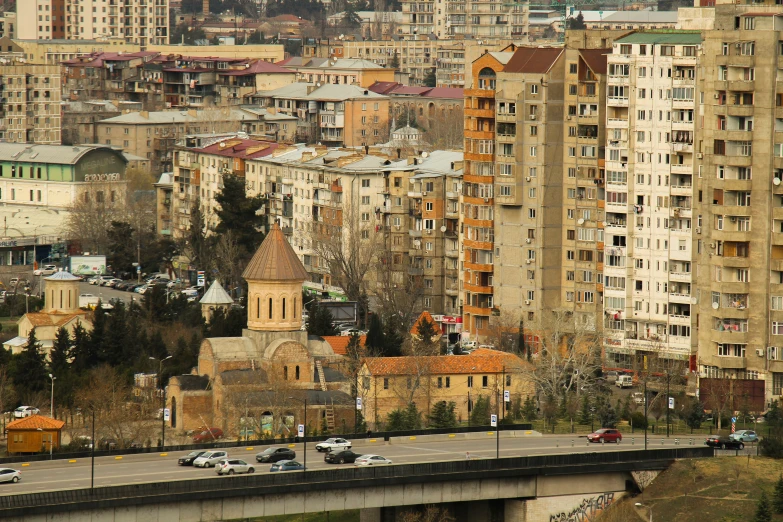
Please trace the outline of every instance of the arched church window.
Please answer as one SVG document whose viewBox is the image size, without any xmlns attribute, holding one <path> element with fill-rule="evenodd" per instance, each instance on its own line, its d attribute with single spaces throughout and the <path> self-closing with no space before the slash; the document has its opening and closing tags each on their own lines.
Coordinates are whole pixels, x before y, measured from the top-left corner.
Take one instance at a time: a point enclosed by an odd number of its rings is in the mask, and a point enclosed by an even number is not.
<svg viewBox="0 0 783 522">
<path fill-rule="evenodd" d="M 288 378 L 288 370 L 287 366 L 284 366 L 283 370 L 284 376 L 284 380 L 287 380 Z"/>
<path fill-rule="evenodd" d="M 297 299 L 295 296 L 293 299 L 293 318 L 296 319 L 297 315 Z"/>
<path fill-rule="evenodd" d="M 286 318 L 286 298 L 283 298 L 282 301 L 282 319 L 285 320 Z"/>
<path fill-rule="evenodd" d="M 271 298 L 269 298 L 268 303 L 268 318 L 271 319 L 273 318 L 273 299 Z"/>
<path fill-rule="evenodd" d="M 300 367 L 297 365 L 295 368 L 295 379 L 298 380 L 300 379 Z"/>
<path fill-rule="evenodd" d="M 257 297 L 257 303 L 256 307 L 257 315 L 257 319 L 260 319 L 260 297 Z"/>
</svg>

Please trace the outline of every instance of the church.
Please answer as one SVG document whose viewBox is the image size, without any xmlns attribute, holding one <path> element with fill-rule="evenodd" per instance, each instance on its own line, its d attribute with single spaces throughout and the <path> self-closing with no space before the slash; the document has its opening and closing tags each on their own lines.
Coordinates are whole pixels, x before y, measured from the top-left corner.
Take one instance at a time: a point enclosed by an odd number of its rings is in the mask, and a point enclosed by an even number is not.
<svg viewBox="0 0 783 522">
<path fill-rule="evenodd" d="M 330 431 L 350 432 L 354 428 L 355 412 L 351 378 L 347 376 L 342 338 L 310 336 L 302 329 L 303 283 L 310 278 L 278 224 L 274 224 L 242 274 L 248 285 L 247 311 L 248 322 L 240 337 L 206 338 L 201 344 L 196 368 L 188 375 L 172 376 L 167 387 L 167 407 L 171 409 L 170 427 L 181 432 L 208 426 L 221 428 L 227 437 L 295 436 L 296 424 L 303 424 L 306 410 L 308 433 L 326 428 Z M 216 307 L 230 307 L 230 300 L 216 281 L 200 302 L 205 316 L 209 317 Z"/>
</svg>

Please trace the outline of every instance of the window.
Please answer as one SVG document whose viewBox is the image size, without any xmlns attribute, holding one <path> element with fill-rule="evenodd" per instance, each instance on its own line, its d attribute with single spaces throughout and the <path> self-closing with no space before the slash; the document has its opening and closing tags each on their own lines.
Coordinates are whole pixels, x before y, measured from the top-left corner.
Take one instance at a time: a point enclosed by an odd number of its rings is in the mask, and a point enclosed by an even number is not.
<svg viewBox="0 0 783 522">
<path fill-rule="evenodd" d="M 538 85 L 536 84 L 531 84 L 530 87 L 530 94 L 534 94 L 532 95 L 538 94 Z"/>
<path fill-rule="evenodd" d="M 467 379 L 467 386 L 468 388 L 472 388 L 473 386 L 473 376 L 468 376 Z"/>
<path fill-rule="evenodd" d="M 772 324 L 772 329 L 771 334 L 774 335 L 783 335 L 783 322 L 773 321 Z"/>
<path fill-rule="evenodd" d="M 488 376 L 482 376 L 482 386 L 483 388 L 487 388 L 488 386 Z"/>
<path fill-rule="evenodd" d="M 369 188 L 370 186 L 370 179 L 362 179 L 361 182 L 361 187 L 364 188 Z"/>
<path fill-rule="evenodd" d="M 450 377 L 445 377 L 445 386 L 446 388 L 450 388 Z"/>
<path fill-rule="evenodd" d="M 383 388 L 384 390 L 388 390 L 389 388 L 389 378 L 384 378 L 383 381 Z"/>
<path fill-rule="evenodd" d="M 783 310 L 783 296 L 772 296 L 771 301 L 771 309 L 774 310 Z"/>
</svg>

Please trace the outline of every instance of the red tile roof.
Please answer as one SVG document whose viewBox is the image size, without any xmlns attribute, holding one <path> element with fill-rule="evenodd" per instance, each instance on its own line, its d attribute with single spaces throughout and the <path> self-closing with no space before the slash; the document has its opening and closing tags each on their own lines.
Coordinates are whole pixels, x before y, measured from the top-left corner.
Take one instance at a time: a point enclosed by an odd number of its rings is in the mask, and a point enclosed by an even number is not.
<svg viewBox="0 0 783 522">
<path fill-rule="evenodd" d="M 607 55 L 612 53 L 612 49 L 580 49 L 579 52 L 590 69 L 596 74 L 606 74 L 607 68 Z"/>
<path fill-rule="evenodd" d="M 242 275 L 243 278 L 249 281 L 302 281 L 309 280 L 309 275 L 280 228 L 276 221 L 273 226 L 247 265 Z"/>
<path fill-rule="evenodd" d="M 519 73 L 547 73 L 564 51 L 562 48 L 544 48 L 520 47 L 515 52 L 503 69 L 504 72 Z"/>
<path fill-rule="evenodd" d="M 59 430 L 63 428 L 66 422 L 39 415 L 31 415 L 31 416 L 16 420 L 6 425 L 6 430 L 24 430 L 51 429 Z"/>
<path fill-rule="evenodd" d="M 371 374 L 376 376 L 393 375 L 411 375 L 426 369 L 426 373 L 443 375 L 452 374 L 480 374 L 501 373 L 505 370 L 520 369 L 526 365 L 522 359 L 510 353 L 486 349 L 478 349 L 469 355 L 406 357 L 388 357 L 368 358 L 364 359 L 364 363 Z"/>
<path fill-rule="evenodd" d="M 202 153 L 242 159 L 254 159 L 271 155 L 278 146 L 278 144 L 274 142 L 235 138 L 230 138 L 197 150 Z"/>
<path fill-rule="evenodd" d="M 269 21 L 286 22 L 306 23 L 307 21 L 295 15 L 289 14 L 282 14 L 268 19 Z"/>
<path fill-rule="evenodd" d="M 430 98 L 441 98 L 458 99 L 462 100 L 464 97 L 464 90 L 460 88 L 436 87 L 420 87 L 406 86 L 396 82 L 376 82 L 367 89 L 379 94 L 385 95 L 416 96 Z"/>
<path fill-rule="evenodd" d="M 385 95 L 397 88 L 401 84 L 397 82 L 380 82 L 376 81 L 375 83 L 371 85 L 368 89 L 378 94 Z"/>
<path fill-rule="evenodd" d="M 347 355 L 347 347 L 350 340 L 350 336 L 323 336 L 322 338 L 331 346 L 335 354 L 340 355 Z M 360 336 L 360 345 L 364 348 L 366 341 L 366 336 Z"/>
<path fill-rule="evenodd" d="M 37 312 L 25 314 L 25 316 L 34 327 L 43 326 L 60 326 L 65 324 L 75 318 L 81 318 L 86 315 L 86 312 L 71 314 L 48 313 Z"/>
</svg>

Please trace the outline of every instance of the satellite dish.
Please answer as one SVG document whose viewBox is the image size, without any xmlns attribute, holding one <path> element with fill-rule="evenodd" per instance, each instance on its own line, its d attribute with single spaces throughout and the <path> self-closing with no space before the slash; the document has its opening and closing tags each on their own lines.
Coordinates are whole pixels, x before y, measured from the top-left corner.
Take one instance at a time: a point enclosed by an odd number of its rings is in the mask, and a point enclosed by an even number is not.
<svg viewBox="0 0 783 522">
<path fill-rule="evenodd" d="M 426 159 L 429 155 L 429 153 L 425 151 L 421 153 L 421 157 Z"/>
<path fill-rule="evenodd" d="M 579 219 L 578 219 L 577 223 L 580 225 L 584 224 L 585 220 L 581 218 Z"/>
<path fill-rule="evenodd" d="M 773 185 L 778 186 L 781 184 L 781 179 L 777 177 L 776 177 L 774 178 L 773 179 Z"/>
<path fill-rule="evenodd" d="M 440 231 L 445 233 L 447 229 L 447 227 L 445 225 L 440 227 Z"/>
<path fill-rule="evenodd" d="M 712 308 L 716 310 L 719 308 L 719 304 L 717 302 L 713 302 L 712 304 Z"/>
</svg>

